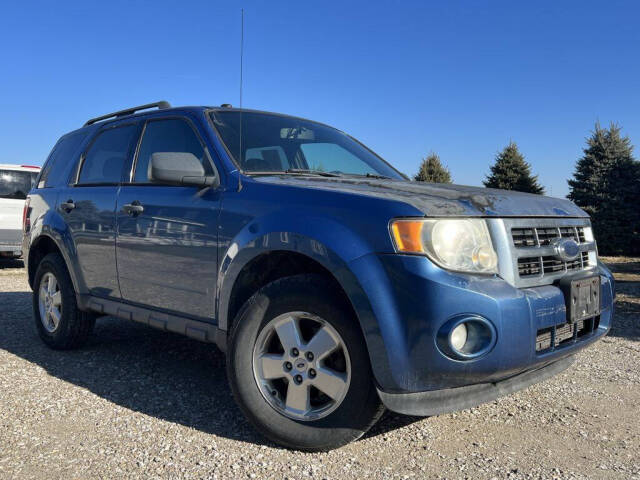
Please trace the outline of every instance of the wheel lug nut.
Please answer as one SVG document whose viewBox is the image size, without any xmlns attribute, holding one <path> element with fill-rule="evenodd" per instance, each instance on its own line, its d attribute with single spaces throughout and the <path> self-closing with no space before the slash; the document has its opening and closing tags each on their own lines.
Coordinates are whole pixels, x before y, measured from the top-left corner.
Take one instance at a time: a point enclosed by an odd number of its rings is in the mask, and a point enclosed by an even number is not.
<svg viewBox="0 0 640 480">
<path fill-rule="evenodd" d="M 293 348 L 291 351 L 291 355 L 295 357 L 297 357 L 299 354 L 299 350 L 297 348 Z"/>
<path fill-rule="evenodd" d="M 316 376 L 316 371 L 314 369 L 310 369 L 309 371 L 309 375 L 312 379 L 313 378 Z"/>
<path fill-rule="evenodd" d="M 284 366 L 286 370 L 291 370 L 292 368 L 292 364 L 289 362 L 285 362 Z"/>
<path fill-rule="evenodd" d="M 296 383 L 301 384 L 303 380 L 301 375 L 296 375 L 295 378 Z"/>
<path fill-rule="evenodd" d="M 306 355 L 307 360 L 309 361 L 313 361 L 314 357 L 313 353 L 311 352 L 307 352 Z"/>
</svg>

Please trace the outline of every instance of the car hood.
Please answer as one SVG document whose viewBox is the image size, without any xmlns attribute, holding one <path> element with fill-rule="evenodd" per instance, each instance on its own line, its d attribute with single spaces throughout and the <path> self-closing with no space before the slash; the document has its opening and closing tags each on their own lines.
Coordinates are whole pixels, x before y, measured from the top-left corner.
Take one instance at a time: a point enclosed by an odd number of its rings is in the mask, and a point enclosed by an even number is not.
<svg viewBox="0 0 640 480">
<path fill-rule="evenodd" d="M 512 191 L 457 185 L 406 181 L 398 180 L 351 177 L 310 177 L 286 175 L 252 177 L 258 182 L 324 190 L 363 195 L 403 202 L 409 204 L 428 216 L 519 216 L 589 217 L 584 211 L 568 200 Z"/>
</svg>

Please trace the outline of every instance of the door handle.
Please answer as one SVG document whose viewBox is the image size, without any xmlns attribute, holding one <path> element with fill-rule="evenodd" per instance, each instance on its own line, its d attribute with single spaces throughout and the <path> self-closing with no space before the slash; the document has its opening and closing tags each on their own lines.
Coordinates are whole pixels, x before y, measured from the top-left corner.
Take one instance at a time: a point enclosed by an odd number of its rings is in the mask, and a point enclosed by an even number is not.
<svg viewBox="0 0 640 480">
<path fill-rule="evenodd" d="M 70 199 L 65 202 L 63 202 L 59 205 L 60 209 L 68 213 L 73 210 L 76 206 L 72 199 Z"/>
<path fill-rule="evenodd" d="M 140 214 L 144 211 L 144 207 L 140 204 L 140 202 L 136 200 L 128 204 L 123 205 L 123 210 L 131 216 L 136 216 Z"/>
</svg>

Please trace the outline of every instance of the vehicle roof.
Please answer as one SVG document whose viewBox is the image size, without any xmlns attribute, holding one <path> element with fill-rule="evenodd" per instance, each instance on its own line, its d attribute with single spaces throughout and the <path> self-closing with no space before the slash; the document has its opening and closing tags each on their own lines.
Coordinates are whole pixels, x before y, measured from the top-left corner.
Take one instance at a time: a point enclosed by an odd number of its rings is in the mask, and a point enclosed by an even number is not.
<svg viewBox="0 0 640 480">
<path fill-rule="evenodd" d="M 23 171 L 28 171 L 36 173 L 42 168 L 39 166 L 24 165 L 10 164 L 0 164 L 0 169 L 6 170 Z"/>
<path fill-rule="evenodd" d="M 173 106 L 168 108 L 164 108 L 156 110 L 146 110 L 135 113 L 102 120 L 84 126 L 68 133 L 73 133 L 79 131 L 85 131 L 93 129 L 97 129 L 108 124 L 125 120 L 148 116 L 162 116 L 169 115 L 174 112 L 185 112 L 200 113 L 204 111 L 226 111 L 256 113 L 283 116 L 312 122 L 334 128 L 336 128 L 317 121 L 298 116 L 275 112 L 253 109 L 222 106 Z"/>
<path fill-rule="evenodd" d="M 143 117 L 159 117 L 171 115 L 173 112 L 202 114 L 204 112 L 218 111 L 223 112 L 242 112 L 264 114 L 286 117 L 303 121 L 310 122 L 330 128 L 340 132 L 348 136 L 359 143 L 355 138 L 339 129 L 330 125 L 320 122 L 293 115 L 275 112 L 244 108 L 237 108 L 227 104 L 223 104 L 219 106 L 169 106 L 169 102 L 164 101 L 143 105 L 129 109 L 118 111 L 88 120 L 81 128 L 66 133 L 63 137 L 81 132 L 88 134 L 110 124 Z M 400 175 L 406 178 L 409 178 L 368 148 L 363 145 L 366 149 L 370 151 Z M 130 110 L 136 113 L 127 113 Z M 135 110 L 138 107 L 139 111 Z"/>
</svg>

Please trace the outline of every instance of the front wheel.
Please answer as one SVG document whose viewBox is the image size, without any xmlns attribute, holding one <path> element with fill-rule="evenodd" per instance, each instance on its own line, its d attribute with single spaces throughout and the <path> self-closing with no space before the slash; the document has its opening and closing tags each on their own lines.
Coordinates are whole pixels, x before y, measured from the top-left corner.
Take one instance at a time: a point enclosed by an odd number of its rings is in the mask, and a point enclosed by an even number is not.
<svg viewBox="0 0 640 480">
<path fill-rule="evenodd" d="M 268 438 L 287 447 L 310 451 L 327 450 L 338 447 L 361 437 L 377 420 L 384 410 L 375 390 L 367 351 L 358 322 L 343 299 L 323 277 L 315 275 L 299 275 L 278 280 L 266 286 L 253 296 L 240 311 L 231 333 L 228 357 L 228 375 L 234 395 L 247 418 Z"/>
</svg>

